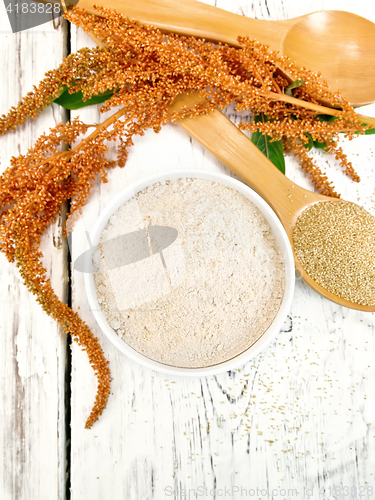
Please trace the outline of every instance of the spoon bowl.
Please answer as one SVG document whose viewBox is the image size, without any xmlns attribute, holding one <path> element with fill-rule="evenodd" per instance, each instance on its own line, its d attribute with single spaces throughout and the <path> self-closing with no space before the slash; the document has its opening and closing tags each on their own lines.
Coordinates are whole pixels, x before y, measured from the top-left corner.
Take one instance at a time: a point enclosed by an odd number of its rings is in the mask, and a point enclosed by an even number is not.
<svg viewBox="0 0 375 500">
<path fill-rule="evenodd" d="M 334 198 L 311 192 L 295 184 L 280 172 L 252 142 L 227 118 L 220 111 L 216 110 L 206 115 L 202 115 L 191 118 L 187 117 L 177 122 L 187 132 L 213 154 L 226 166 L 237 175 L 266 201 L 276 213 L 285 229 L 293 250 L 296 269 L 301 278 L 313 289 L 325 297 L 339 304 L 353 309 L 370 312 L 375 312 L 375 305 L 361 305 L 340 297 L 322 287 L 306 271 L 296 255 L 293 238 L 293 233 L 299 216 L 312 204 L 329 201 L 335 203 L 344 201 L 340 199 Z M 182 94 L 177 97 L 170 109 L 170 114 L 180 111 L 183 106 L 193 108 L 195 104 L 203 102 L 203 98 L 195 93 L 187 95 Z"/>
<path fill-rule="evenodd" d="M 343 96 L 347 97 L 353 106 L 367 104 L 375 100 L 375 71 L 374 58 L 369 48 L 375 46 L 375 24 L 364 18 L 348 12 L 338 11 L 322 11 L 297 18 L 288 30 L 282 44 L 281 52 L 297 62 L 299 67 L 305 66 L 316 72 L 320 72 L 327 81 L 331 90 L 339 90 Z"/>
<path fill-rule="evenodd" d="M 145 23 L 153 25 L 165 32 L 171 32 L 218 41 L 239 47 L 238 36 L 248 36 L 293 59 L 300 68 L 304 67 L 320 73 L 332 91 L 339 91 L 348 99 L 352 106 L 361 106 L 375 101 L 375 69 L 373 51 L 375 44 L 375 24 L 368 20 L 352 13 L 341 11 L 321 11 L 288 20 L 278 21 L 258 20 L 239 15 L 193 0 L 180 0 L 177 10 L 175 0 L 137 0 L 80 0 L 78 5 L 93 14 L 98 15 L 93 6 L 98 4 Z"/>
</svg>

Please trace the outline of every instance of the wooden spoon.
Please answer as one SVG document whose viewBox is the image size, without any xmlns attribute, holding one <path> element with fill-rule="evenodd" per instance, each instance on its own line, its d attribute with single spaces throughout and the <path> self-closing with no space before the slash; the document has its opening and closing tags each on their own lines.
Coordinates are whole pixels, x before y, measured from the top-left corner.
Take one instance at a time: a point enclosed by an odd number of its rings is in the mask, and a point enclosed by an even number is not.
<svg viewBox="0 0 375 500">
<path fill-rule="evenodd" d="M 349 99 L 353 107 L 375 102 L 375 69 L 374 58 L 375 36 L 375 24 L 368 20 L 352 13 L 340 11 L 322 11 L 283 21 L 268 21 L 249 18 L 239 15 L 193 0 L 167 0 L 80 0 L 78 6 L 84 8 L 89 12 L 98 15 L 93 6 L 97 4 L 114 9 L 118 12 L 147 24 L 151 24 L 166 32 L 174 32 L 223 42 L 235 46 L 239 46 L 237 39 L 239 35 L 252 37 L 294 60 L 299 67 L 306 67 L 316 72 L 320 72 L 332 91 L 338 90 Z"/>
<path fill-rule="evenodd" d="M 237 175 L 259 194 L 272 208 L 278 216 L 286 231 L 294 253 L 296 269 L 299 274 L 308 285 L 325 297 L 341 305 L 362 311 L 375 312 L 375 306 L 366 306 L 353 303 L 330 292 L 321 286 L 308 275 L 295 253 L 293 241 L 293 231 L 299 215 L 311 204 L 324 201 L 339 202 L 339 199 L 321 195 L 304 189 L 294 183 L 281 173 L 251 141 L 227 118 L 220 111 L 216 110 L 206 115 L 190 118 L 185 118 L 176 122 L 180 126 L 212 153 L 226 166 Z M 179 95 L 170 108 L 170 114 L 181 110 L 183 106 L 194 108 L 195 104 L 204 102 L 195 92 L 189 95 Z"/>
</svg>

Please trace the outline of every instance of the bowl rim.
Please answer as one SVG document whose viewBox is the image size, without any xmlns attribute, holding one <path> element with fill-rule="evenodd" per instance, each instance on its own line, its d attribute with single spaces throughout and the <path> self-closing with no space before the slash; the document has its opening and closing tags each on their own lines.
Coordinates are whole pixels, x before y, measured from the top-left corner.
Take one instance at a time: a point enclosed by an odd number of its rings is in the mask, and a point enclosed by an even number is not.
<svg viewBox="0 0 375 500">
<path fill-rule="evenodd" d="M 96 289 L 93 273 L 85 272 L 84 277 L 85 288 L 90 308 L 99 326 L 104 334 L 117 349 L 128 357 L 146 367 L 159 372 L 171 375 L 197 377 L 214 375 L 240 367 L 257 355 L 271 342 L 279 331 L 290 311 L 294 293 L 295 281 L 295 270 L 293 254 L 289 239 L 277 215 L 261 197 L 247 185 L 229 175 L 209 170 L 193 169 L 174 169 L 160 172 L 147 176 L 131 184 L 117 193 L 101 212 L 90 233 L 90 250 L 94 248 L 99 242 L 101 234 L 111 217 L 118 209 L 123 204 L 145 188 L 159 182 L 183 178 L 197 178 L 219 183 L 225 186 L 235 189 L 251 201 L 262 213 L 271 227 L 284 260 L 285 270 L 285 287 L 283 299 L 279 309 L 274 319 L 268 328 L 257 341 L 244 351 L 227 361 L 206 367 L 194 368 L 185 368 L 168 365 L 153 360 L 136 351 L 118 336 L 108 323 L 97 300 Z M 92 252 L 86 251 L 86 269 L 90 268 L 92 257 Z"/>
</svg>

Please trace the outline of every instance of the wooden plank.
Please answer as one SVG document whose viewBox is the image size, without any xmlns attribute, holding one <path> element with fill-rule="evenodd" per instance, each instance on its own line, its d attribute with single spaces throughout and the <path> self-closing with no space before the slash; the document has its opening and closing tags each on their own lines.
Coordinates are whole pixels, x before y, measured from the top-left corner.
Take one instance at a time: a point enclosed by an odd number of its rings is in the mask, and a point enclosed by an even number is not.
<svg viewBox="0 0 375 500">
<path fill-rule="evenodd" d="M 95 395 L 95 380 L 84 353 L 73 346 L 72 401 L 72 499 L 126 498 L 130 499 L 201 498 L 324 498 L 322 488 L 326 488 L 325 498 L 332 498 L 334 487 L 341 487 L 341 498 L 360 498 L 360 494 L 371 496 L 370 487 L 374 487 L 375 441 L 372 389 L 375 375 L 371 360 L 374 347 L 375 315 L 344 309 L 322 298 L 298 280 L 292 309 L 275 341 L 243 368 L 214 377 L 195 379 L 166 376 L 142 367 L 123 356 L 108 342 L 96 324 L 86 299 L 82 274 L 74 270 L 72 288 L 73 304 L 98 337 L 109 360 L 113 376 L 112 393 L 106 411 L 91 431 L 84 431 L 83 427 Z M 90 204 L 75 229 L 73 243 L 75 258 L 87 248 L 85 232 L 92 227 L 100 211 L 114 193 L 150 173 L 173 168 L 197 168 L 225 171 L 213 157 L 173 125 L 164 127 L 160 134 L 147 133 L 144 137 L 136 139 L 125 168 L 110 171 L 108 184 L 96 186 L 90 199 Z M 372 154 L 375 146 L 374 137 L 364 137 L 344 146 L 364 179 L 359 186 L 344 179 L 336 164 L 331 162 L 330 171 L 343 197 L 361 203 L 375 214 Z M 352 4 L 327 0 L 302 2 L 295 0 L 253 2 L 221 0 L 216 5 L 238 13 L 271 19 L 290 17 L 324 8 L 352 9 Z M 292 158 L 287 160 L 287 175 L 298 183 L 312 189 Z M 88 37 L 72 28 L 72 45 L 75 49 L 92 44 Z M 91 123 L 103 120 L 94 108 L 79 111 L 80 118 Z M 355 6 L 357 13 L 367 17 L 373 16 L 361 2 Z M 317 160 L 325 168 L 327 158 L 317 153 Z M 230 117 L 236 122 L 233 110 L 229 110 Z M 367 111 L 375 114 L 374 106 Z"/>
<path fill-rule="evenodd" d="M 66 338 L 57 324 L 48 317 L 22 283 L 17 269 L 0 254 L 0 308 L 1 314 L 0 329 L 2 341 L 0 352 L 0 376 L 1 410 L 0 447 L 2 454 L 0 473 L 0 497 L 5 500 L 33 499 L 44 500 L 65 498 L 66 469 L 65 408 Z M 5 113 L 40 81 L 46 71 L 57 66 L 66 53 L 66 24 L 58 20 L 12 35 L 3 4 L 1 2 L 0 35 L 1 44 L 0 59 L 1 73 L 0 114 Z M 26 152 L 40 134 L 64 119 L 66 115 L 57 106 L 42 113 L 37 120 L 28 122 L 14 133 L 10 133 L 0 138 L 0 152 L 1 172 L 7 168 L 11 156 Z M 52 280 L 52 284 L 61 299 L 66 300 L 68 279 L 67 266 L 67 250 L 62 238 L 60 219 L 48 231 L 43 240 L 44 261 Z"/>
</svg>

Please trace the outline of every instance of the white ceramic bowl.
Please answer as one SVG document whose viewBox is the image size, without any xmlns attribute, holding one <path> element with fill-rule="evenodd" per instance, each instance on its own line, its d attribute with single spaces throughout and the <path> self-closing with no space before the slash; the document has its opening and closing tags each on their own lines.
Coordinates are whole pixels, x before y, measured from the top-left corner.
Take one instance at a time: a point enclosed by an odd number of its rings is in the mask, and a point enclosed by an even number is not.
<svg viewBox="0 0 375 500">
<path fill-rule="evenodd" d="M 111 217 L 118 209 L 123 204 L 145 188 L 158 182 L 182 178 L 197 178 L 212 181 L 237 190 L 252 202 L 262 213 L 270 225 L 284 259 L 286 280 L 284 296 L 279 310 L 273 322 L 262 336 L 249 348 L 230 360 L 211 366 L 203 368 L 183 368 L 166 365 L 148 358 L 136 351 L 123 341 L 109 325 L 101 309 L 97 299 L 93 273 L 85 273 L 85 285 L 90 307 L 100 327 L 109 340 L 123 353 L 141 364 L 156 371 L 174 375 L 191 376 L 207 376 L 230 370 L 242 366 L 267 346 L 279 331 L 290 309 L 293 297 L 295 280 L 295 271 L 293 255 L 288 238 L 277 216 L 264 200 L 245 184 L 227 175 L 213 172 L 192 169 L 187 171 L 177 170 L 170 170 L 147 177 L 133 184 L 117 194 L 101 213 L 91 233 L 91 244 L 93 248 L 99 244 L 101 234 Z M 93 256 L 87 251 L 87 265 Z"/>
</svg>

